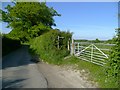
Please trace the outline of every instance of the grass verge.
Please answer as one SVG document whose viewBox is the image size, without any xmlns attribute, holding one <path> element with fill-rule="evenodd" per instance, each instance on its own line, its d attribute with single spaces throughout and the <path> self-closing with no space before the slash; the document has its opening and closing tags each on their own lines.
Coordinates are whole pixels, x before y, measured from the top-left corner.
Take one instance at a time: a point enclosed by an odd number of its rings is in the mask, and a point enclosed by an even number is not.
<svg viewBox="0 0 120 90">
<path fill-rule="evenodd" d="M 105 67 L 99 66 L 86 61 L 81 60 L 73 56 L 69 58 L 62 61 L 61 65 L 71 65 L 75 67 L 76 69 L 81 70 L 85 70 L 86 73 L 90 73 L 88 79 L 91 81 L 97 82 L 99 87 L 97 88 L 117 88 L 117 86 L 118 88 L 117 83 L 114 79 L 115 78 L 112 78 L 106 79 L 105 71 Z"/>
<path fill-rule="evenodd" d="M 117 88 L 117 86 L 118 88 L 117 83 L 114 79 L 115 78 L 112 78 L 106 79 L 105 71 L 105 67 L 99 66 L 86 61 L 81 60 L 73 56 L 70 57 L 65 59 L 61 59 L 60 61 L 61 61 L 59 64 L 53 61 L 55 58 L 54 59 L 49 61 L 49 62 L 45 60 L 42 61 L 49 63 L 50 64 L 52 64 L 62 66 L 67 66 L 65 65 L 72 66 L 74 69 L 82 71 L 83 70 L 86 72 L 84 73 L 89 73 L 88 80 L 93 81 L 98 83 L 98 88 Z M 31 49 L 29 50 L 30 52 L 33 56 L 36 55 L 35 51 Z"/>
</svg>

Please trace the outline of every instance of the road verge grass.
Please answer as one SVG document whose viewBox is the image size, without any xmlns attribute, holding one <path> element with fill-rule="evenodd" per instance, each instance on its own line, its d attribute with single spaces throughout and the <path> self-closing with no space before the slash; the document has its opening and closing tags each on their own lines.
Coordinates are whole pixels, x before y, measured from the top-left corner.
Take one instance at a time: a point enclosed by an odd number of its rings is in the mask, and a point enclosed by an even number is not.
<svg viewBox="0 0 120 90">
<path fill-rule="evenodd" d="M 81 73 L 83 76 L 87 75 L 87 80 L 92 81 L 95 83 L 97 83 L 98 88 L 117 88 L 118 86 L 117 87 L 117 82 L 115 82 L 114 78 L 110 78 L 106 79 L 105 67 L 99 66 L 86 61 L 81 60 L 73 56 L 69 56 L 71 57 L 65 59 L 61 58 L 60 62 L 56 63 L 56 61 L 52 60 L 52 57 L 50 61 L 43 60 L 43 62 L 45 62 L 49 64 L 57 65 L 62 67 L 66 66 L 64 67 L 68 66 L 72 66 L 72 67 L 74 70 L 85 71 Z M 36 54 L 35 51 L 33 51 L 31 52 L 33 56 Z"/>
<path fill-rule="evenodd" d="M 83 71 L 82 70 L 86 71 L 85 72 L 85 73 L 89 73 L 88 80 L 93 81 L 98 83 L 98 88 L 117 88 L 117 82 L 113 79 L 115 78 L 110 78 L 106 79 L 105 67 L 99 66 L 86 61 L 81 60 L 73 56 L 64 60 L 63 61 L 61 65 L 70 65 L 74 67 L 75 69 Z"/>
<path fill-rule="evenodd" d="M 116 82 L 113 78 L 107 79 L 106 78 L 107 74 L 106 76 L 106 72 L 105 69 L 107 68 L 100 66 L 96 65 L 89 62 L 83 61 L 73 56 L 70 57 L 65 59 L 65 57 L 69 55 L 69 50 L 68 52 L 67 47 L 66 43 L 67 43 L 70 36 L 69 37 L 69 33 L 63 32 L 61 32 L 57 30 L 52 30 L 52 31 L 45 33 L 45 34 L 38 37 L 33 40 L 31 40 L 30 45 L 30 47 L 31 53 L 35 55 L 36 53 L 41 60 L 50 64 L 53 64 L 61 66 L 69 65 L 75 67 L 75 69 L 83 71 L 82 70 L 86 71 L 85 72 L 85 73 L 89 73 L 88 78 L 90 80 L 96 82 L 98 82 L 98 87 L 101 88 L 117 88 L 117 86 Z M 60 46 L 58 49 L 58 39 L 57 39 L 60 34 L 62 38 L 63 37 L 65 38 L 60 41 L 59 42 L 59 46 Z"/>
</svg>

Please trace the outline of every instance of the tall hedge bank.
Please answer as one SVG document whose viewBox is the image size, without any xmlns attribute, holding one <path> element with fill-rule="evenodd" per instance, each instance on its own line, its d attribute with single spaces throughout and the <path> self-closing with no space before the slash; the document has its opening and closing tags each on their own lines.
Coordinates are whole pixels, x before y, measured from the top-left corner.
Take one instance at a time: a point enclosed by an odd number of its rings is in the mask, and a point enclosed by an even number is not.
<svg viewBox="0 0 120 90">
<path fill-rule="evenodd" d="M 69 54 L 69 52 L 67 48 L 68 44 L 68 40 L 70 40 L 72 36 L 73 35 L 69 32 L 62 32 L 58 30 L 50 30 L 50 31 L 38 37 L 33 40 L 32 39 L 30 43 L 31 47 L 30 45 L 31 50 L 38 54 L 41 59 L 49 63 L 51 63 L 60 64 L 63 58 Z M 58 41 L 58 36 L 60 37 Z M 58 47 L 59 44 L 59 49 Z"/>
</svg>

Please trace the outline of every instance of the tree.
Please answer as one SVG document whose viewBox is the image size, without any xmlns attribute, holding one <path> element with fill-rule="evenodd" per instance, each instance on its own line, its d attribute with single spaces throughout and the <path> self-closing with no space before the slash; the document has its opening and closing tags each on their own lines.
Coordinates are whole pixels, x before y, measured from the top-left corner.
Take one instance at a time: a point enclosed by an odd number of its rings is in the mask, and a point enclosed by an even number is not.
<svg viewBox="0 0 120 90">
<path fill-rule="evenodd" d="M 50 30 L 53 26 L 57 25 L 54 22 L 54 21 L 53 17 L 55 16 L 59 16 L 61 15 L 56 12 L 58 11 L 56 11 L 52 8 L 47 7 L 46 4 L 47 3 L 33 2 L 18 2 L 14 3 L 14 6 L 12 6 L 8 5 L 5 9 L 7 9 L 7 11 L 6 12 L 2 10 L 0 11 L 2 14 L 2 21 L 6 22 L 8 23 L 8 27 L 12 28 L 12 31 L 9 33 L 13 35 L 11 36 L 15 36 L 20 39 L 20 38 L 22 39 L 26 38 L 27 39 L 32 38 L 38 36 L 44 32 L 44 30 Z"/>
<path fill-rule="evenodd" d="M 97 38 L 95 41 L 95 43 L 100 43 L 100 40 Z"/>
</svg>

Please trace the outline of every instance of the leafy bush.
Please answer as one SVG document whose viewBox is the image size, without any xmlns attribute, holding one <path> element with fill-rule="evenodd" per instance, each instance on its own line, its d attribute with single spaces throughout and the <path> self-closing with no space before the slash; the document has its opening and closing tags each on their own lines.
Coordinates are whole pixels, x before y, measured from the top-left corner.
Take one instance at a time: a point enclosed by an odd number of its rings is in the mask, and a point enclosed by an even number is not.
<svg viewBox="0 0 120 90">
<path fill-rule="evenodd" d="M 107 73 L 107 78 L 114 78 L 119 86 L 120 88 L 120 27 L 118 30 L 117 28 L 116 42 L 115 41 L 116 45 L 112 48 L 112 51 L 110 53 L 109 62 L 108 60 L 107 67 L 108 67 L 106 71 Z"/>
<path fill-rule="evenodd" d="M 67 32 L 61 32 L 58 30 L 50 30 L 50 31 L 38 37 L 33 40 L 31 40 L 31 41 L 30 45 L 31 44 L 30 48 L 37 53 L 40 57 L 40 58 L 49 63 L 60 64 L 62 60 L 62 58 L 63 58 L 69 54 L 69 51 L 67 49 L 67 42 L 70 37 L 71 39 L 72 34 L 71 36 L 71 33 Z M 65 38 L 59 40 L 59 42 L 58 41 L 58 36 L 63 37 Z M 58 49 L 58 44 L 59 44 L 59 48 Z"/>
</svg>

